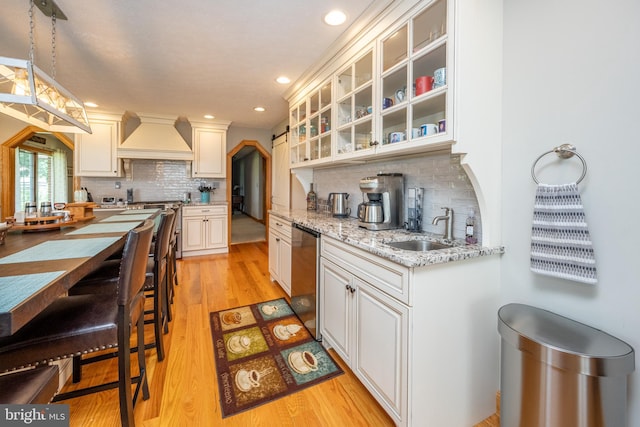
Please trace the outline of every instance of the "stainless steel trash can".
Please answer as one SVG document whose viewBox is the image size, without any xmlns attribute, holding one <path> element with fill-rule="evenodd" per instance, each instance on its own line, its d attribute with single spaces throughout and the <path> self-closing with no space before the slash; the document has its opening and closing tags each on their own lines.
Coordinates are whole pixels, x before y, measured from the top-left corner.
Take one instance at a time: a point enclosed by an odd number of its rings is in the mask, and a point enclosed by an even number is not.
<svg viewBox="0 0 640 427">
<path fill-rule="evenodd" d="M 509 304 L 500 308 L 498 314 L 498 330 L 501 336 L 501 387 L 500 422 L 502 427 L 627 427 L 627 375 L 634 371 L 634 349 L 626 343 L 604 332 L 548 311 L 521 304 Z"/>
</svg>

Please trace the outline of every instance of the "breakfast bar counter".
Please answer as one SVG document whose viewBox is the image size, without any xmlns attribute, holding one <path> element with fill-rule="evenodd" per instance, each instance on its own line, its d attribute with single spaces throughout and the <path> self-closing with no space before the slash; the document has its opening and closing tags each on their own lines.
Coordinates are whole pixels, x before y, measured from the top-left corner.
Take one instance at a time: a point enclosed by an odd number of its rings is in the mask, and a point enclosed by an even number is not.
<svg viewBox="0 0 640 427">
<path fill-rule="evenodd" d="M 95 269 L 105 260 L 123 247 L 128 231 L 142 224 L 146 219 L 157 217 L 159 210 L 135 216 L 110 213 L 99 213 L 93 220 L 83 223 L 76 223 L 58 230 L 39 232 L 9 231 L 4 242 L 0 247 L 0 336 L 11 335 L 28 322 L 81 279 Z"/>
</svg>

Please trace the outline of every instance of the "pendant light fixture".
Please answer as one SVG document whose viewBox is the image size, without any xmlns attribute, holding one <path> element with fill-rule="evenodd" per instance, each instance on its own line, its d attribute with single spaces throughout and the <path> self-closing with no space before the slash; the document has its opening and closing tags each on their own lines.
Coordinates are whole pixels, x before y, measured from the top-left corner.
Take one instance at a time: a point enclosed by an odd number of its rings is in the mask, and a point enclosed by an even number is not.
<svg viewBox="0 0 640 427">
<path fill-rule="evenodd" d="M 0 57 L 0 112 L 36 126 L 48 131 L 74 133 L 92 133 L 83 103 L 69 91 L 64 88 L 55 81 L 55 70 L 56 62 L 55 49 L 56 23 L 57 19 L 67 19 L 53 0 L 38 0 L 38 7 L 45 15 L 51 17 L 52 27 L 52 76 L 47 75 L 34 64 L 34 0 L 30 0 L 29 19 L 30 48 L 28 60 Z"/>
</svg>

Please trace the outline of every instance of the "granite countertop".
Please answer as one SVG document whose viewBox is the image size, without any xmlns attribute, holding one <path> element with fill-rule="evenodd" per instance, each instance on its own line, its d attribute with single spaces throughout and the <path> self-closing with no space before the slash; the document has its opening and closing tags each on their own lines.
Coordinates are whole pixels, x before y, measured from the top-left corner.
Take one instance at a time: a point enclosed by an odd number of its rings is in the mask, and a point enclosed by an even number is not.
<svg viewBox="0 0 640 427">
<path fill-rule="evenodd" d="M 181 206 L 186 207 L 195 207 L 212 206 L 227 205 L 228 203 L 227 201 L 223 200 L 213 200 L 207 203 L 199 202 L 195 202 L 185 203 Z"/>
<path fill-rule="evenodd" d="M 486 247 L 478 245 L 469 245 L 462 241 L 456 240 L 452 242 L 443 240 L 439 235 L 425 232 L 419 233 L 407 231 L 403 229 L 390 230 L 370 231 L 358 226 L 358 220 L 354 218 L 338 218 L 316 212 L 303 210 L 294 210 L 282 211 L 270 210 L 269 214 L 288 220 L 311 229 L 325 235 L 407 267 L 418 267 L 467 259 L 504 253 L 504 247 Z M 454 244 L 451 248 L 421 252 L 398 249 L 387 245 L 389 241 L 412 240 L 421 239 Z"/>
</svg>

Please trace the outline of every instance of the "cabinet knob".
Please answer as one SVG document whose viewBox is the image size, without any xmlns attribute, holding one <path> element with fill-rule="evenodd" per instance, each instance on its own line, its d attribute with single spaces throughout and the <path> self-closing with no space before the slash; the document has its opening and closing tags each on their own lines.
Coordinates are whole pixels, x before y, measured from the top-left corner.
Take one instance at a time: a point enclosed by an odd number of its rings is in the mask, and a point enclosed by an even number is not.
<svg viewBox="0 0 640 427">
<path fill-rule="evenodd" d="M 280 240 L 280 238 L 276 238 L 276 241 L 279 242 Z"/>
</svg>

